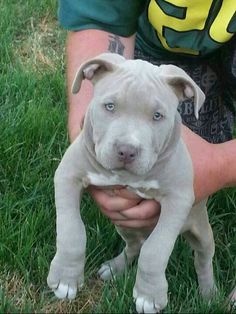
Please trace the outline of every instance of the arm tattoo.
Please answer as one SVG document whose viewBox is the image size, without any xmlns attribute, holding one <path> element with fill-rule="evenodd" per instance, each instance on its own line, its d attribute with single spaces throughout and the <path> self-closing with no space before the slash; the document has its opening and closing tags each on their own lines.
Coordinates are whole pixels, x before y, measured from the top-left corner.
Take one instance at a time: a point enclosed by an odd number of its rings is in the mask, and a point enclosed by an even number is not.
<svg viewBox="0 0 236 314">
<path fill-rule="evenodd" d="M 120 36 L 114 35 L 109 35 L 109 43 L 108 50 L 113 53 L 117 53 L 121 55 L 125 54 L 124 53 L 125 46 L 124 46 L 119 37 Z"/>
</svg>

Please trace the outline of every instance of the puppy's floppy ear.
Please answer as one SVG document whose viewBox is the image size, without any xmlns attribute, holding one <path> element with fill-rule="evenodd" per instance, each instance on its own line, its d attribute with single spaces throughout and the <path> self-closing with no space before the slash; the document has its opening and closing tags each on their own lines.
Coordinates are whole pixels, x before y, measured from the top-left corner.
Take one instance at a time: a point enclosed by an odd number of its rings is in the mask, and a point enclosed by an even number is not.
<svg viewBox="0 0 236 314">
<path fill-rule="evenodd" d="M 205 100 L 205 96 L 201 89 L 199 87 L 191 78 L 185 71 L 178 67 L 173 65 L 161 65 L 160 68 L 160 76 L 164 78 L 164 79 L 171 87 L 174 91 L 180 101 L 184 100 L 185 99 L 194 97 L 194 113 L 196 118 L 198 119 L 198 113 Z"/>
<path fill-rule="evenodd" d="M 94 83 L 96 79 L 97 79 L 99 75 L 107 71 L 113 71 L 116 69 L 118 64 L 123 62 L 127 59 L 117 54 L 113 53 L 103 53 L 92 59 L 87 60 L 86 62 L 81 65 L 76 74 L 74 80 L 72 84 L 72 93 L 74 94 L 78 93 L 79 90 L 83 79 L 87 79 L 92 81 Z"/>
</svg>

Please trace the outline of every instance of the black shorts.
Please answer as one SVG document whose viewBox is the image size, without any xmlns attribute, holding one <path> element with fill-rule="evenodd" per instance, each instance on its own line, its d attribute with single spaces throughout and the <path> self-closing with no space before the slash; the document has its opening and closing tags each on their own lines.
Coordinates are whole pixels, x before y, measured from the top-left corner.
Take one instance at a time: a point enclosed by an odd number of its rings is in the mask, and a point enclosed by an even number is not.
<svg viewBox="0 0 236 314">
<path fill-rule="evenodd" d="M 150 62 L 156 65 L 165 64 L 173 64 L 180 67 L 187 72 L 190 76 L 198 85 L 206 95 L 206 100 L 199 113 L 199 119 L 197 120 L 194 115 L 192 100 L 184 100 L 179 106 L 179 111 L 181 115 L 183 123 L 203 138 L 212 143 L 220 143 L 232 139 L 232 135 L 234 123 L 234 110 L 233 93 L 236 93 L 236 49 L 235 40 L 233 41 L 215 54 L 204 58 L 180 58 L 176 59 L 161 57 L 160 59 L 145 55 L 142 51 L 135 49 L 135 59 L 142 59 Z"/>
</svg>

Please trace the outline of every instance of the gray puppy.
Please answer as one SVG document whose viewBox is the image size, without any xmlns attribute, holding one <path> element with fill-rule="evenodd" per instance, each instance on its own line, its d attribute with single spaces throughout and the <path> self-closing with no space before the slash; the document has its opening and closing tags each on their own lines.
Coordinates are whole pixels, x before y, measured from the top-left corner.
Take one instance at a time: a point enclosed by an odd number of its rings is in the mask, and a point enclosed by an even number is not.
<svg viewBox="0 0 236 314">
<path fill-rule="evenodd" d="M 214 254 L 214 242 L 207 215 L 206 200 L 194 206 L 193 175 L 191 159 L 181 136 L 181 121 L 177 108 L 180 101 L 186 98 L 194 97 L 194 110 L 196 118 L 200 108 L 204 101 L 204 94 L 191 78 L 181 69 L 172 65 L 155 66 L 147 62 L 139 60 L 127 60 L 117 54 L 103 54 L 84 63 L 77 72 L 72 89 L 73 93 L 78 93 L 83 78 L 91 80 L 94 85 L 94 95 L 87 111 L 82 132 L 67 150 L 55 174 L 55 195 L 57 215 L 57 252 L 51 263 L 48 279 L 48 284 L 57 297 L 73 299 L 84 280 L 84 270 L 86 239 L 85 228 L 80 215 L 80 202 L 83 189 L 90 185 L 111 187 L 116 184 L 125 186 L 145 199 L 155 199 L 161 203 L 161 213 L 158 224 L 153 230 L 115 227 L 126 243 L 124 251 L 113 259 L 104 263 L 99 271 L 101 278 L 106 279 L 123 271 L 127 262 L 131 263 L 135 257 L 139 255 L 137 272 L 133 295 L 138 313 L 157 313 L 166 306 L 168 285 L 164 274 L 178 234 L 182 233 L 195 251 L 195 266 L 201 293 L 209 298 L 215 289 L 212 265 L 212 258 Z"/>
</svg>

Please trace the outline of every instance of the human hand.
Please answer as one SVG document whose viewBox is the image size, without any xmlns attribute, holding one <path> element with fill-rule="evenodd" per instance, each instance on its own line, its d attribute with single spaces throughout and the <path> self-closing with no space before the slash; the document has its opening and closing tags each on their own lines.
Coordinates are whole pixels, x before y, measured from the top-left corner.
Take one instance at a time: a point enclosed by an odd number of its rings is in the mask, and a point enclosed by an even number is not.
<svg viewBox="0 0 236 314">
<path fill-rule="evenodd" d="M 102 189 L 91 185 L 88 189 L 90 193 L 100 207 L 102 213 L 106 216 L 115 224 L 123 227 L 134 228 L 146 227 L 153 228 L 156 224 L 158 220 L 160 213 L 160 204 L 153 200 L 145 200 L 141 198 L 137 195 L 129 191 L 125 187 L 119 186 L 114 186 L 113 189 Z"/>
</svg>

